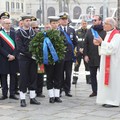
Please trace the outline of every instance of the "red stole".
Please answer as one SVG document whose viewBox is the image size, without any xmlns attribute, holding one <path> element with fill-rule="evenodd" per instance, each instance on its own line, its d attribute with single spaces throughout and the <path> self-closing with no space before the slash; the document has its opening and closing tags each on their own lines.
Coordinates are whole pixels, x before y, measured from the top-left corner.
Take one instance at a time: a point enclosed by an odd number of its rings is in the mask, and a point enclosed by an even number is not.
<svg viewBox="0 0 120 120">
<path fill-rule="evenodd" d="M 110 68 L 110 55 L 106 55 L 105 60 L 105 77 L 104 84 L 107 85 L 109 84 L 109 80 Z M 115 29 L 111 32 L 111 33 L 107 42 L 110 42 L 115 34 L 118 33 L 119 33 L 119 31 Z"/>
</svg>

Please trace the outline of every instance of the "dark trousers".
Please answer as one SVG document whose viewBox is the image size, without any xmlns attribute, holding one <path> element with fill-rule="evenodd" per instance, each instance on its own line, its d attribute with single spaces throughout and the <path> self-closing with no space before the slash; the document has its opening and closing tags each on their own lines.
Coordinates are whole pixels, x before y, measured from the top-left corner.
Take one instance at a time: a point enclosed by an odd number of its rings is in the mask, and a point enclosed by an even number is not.
<svg viewBox="0 0 120 120">
<path fill-rule="evenodd" d="M 48 91 L 50 89 L 56 88 L 54 89 L 60 89 L 60 85 L 62 77 L 62 62 L 57 63 L 59 62 L 57 62 L 53 65 L 45 65 L 45 71 L 47 75 L 47 87 Z"/>
<path fill-rule="evenodd" d="M 38 94 L 42 94 L 43 86 L 43 76 L 44 74 L 42 73 L 38 73 L 37 76 L 37 84 L 36 93 Z"/>
<path fill-rule="evenodd" d="M 0 75 L 0 88 L 1 86 L 1 73 Z"/>
<path fill-rule="evenodd" d="M 19 75 L 15 74 L 15 80 L 16 78 L 15 83 L 15 91 L 16 93 L 19 89 Z"/>
<path fill-rule="evenodd" d="M 71 89 L 71 80 L 72 66 L 72 61 L 64 61 L 63 63 L 63 67 L 62 76 L 63 76 L 61 84 L 61 89 L 62 87 L 65 91 L 65 93 L 69 93 Z"/>
<path fill-rule="evenodd" d="M 97 72 L 98 66 L 90 66 L 90 73 L 91 81 L 92 91 L 95 93 L 97 93 Z"/>
<path fill-rule="evenodd" d="M 77 59 L 77 63 L 75 63 L 74 71 L 77 72 L 79 72 L 79 68 L 81 64 L 81 61 L 83 57 L 83 55 L 79 55 L 78 57 L 77 55 L 76 61 Z M 85 60 L 83 58 L 85 69 L 85 71 L 90 71 L 89 68 L 89 64 L 85 62 Z M 74 73 L 73 76 L 73 80 L 77 81 L 78 79 L 78 75 L 77 77 L 78 73 Z M 86 75 L 86 83 L 90 83 L 91 79 L 90 81 L 90 75 Z M 77 75 L 76 76 L 76 74 L 77 74 Z"/>
<path fill-rule="evenodd" d="M 27 87 L 29 91 L 30 90 L 36 90 L 37 75 L 37 65 L 35 60 L 29 59 L 27 60 L 19 60 L 19 65 L 20 75 L 19 86 L 19 90 L 23 92 L 23 93 L 27 92 Z"/>
<path fill-rule="evenodd" d="M 76 60 L 77 60 L 78 64 L 75 65 L 74 70 L 76 72 L 80 71 L 79 70 L 79 68 L 81 64 L 82 56 L 80 56 L 82 55 L 78 56 Z M 87 64 L 83 58 L 84 61 L 85 71 L 89 71 L 89 67 L 88 62 Z"/>
<path fill-rule="evenodd" d="M 8 88 L 7 77 L 8 74 L 1 74 L 1 80 L 2 92 L 3 96 L 7 96 L 8 92 Z M 15 93 L 15 75 L 17 74 L 10 74 L 10 86 L 9 87 L 10 95 L 14 95 Z"/>
</svg>

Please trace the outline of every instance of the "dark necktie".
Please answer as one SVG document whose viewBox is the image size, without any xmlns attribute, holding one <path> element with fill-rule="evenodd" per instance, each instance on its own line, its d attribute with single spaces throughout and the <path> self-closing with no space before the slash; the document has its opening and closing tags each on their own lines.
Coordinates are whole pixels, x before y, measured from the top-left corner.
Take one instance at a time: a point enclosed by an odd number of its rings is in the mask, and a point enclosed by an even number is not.
<svg viewBox="0 0 120 120">
<path fill-rule="evenodd" d="M 64 27 L 64 32 L 66 32 L 66 27 Z"/>
</svg>

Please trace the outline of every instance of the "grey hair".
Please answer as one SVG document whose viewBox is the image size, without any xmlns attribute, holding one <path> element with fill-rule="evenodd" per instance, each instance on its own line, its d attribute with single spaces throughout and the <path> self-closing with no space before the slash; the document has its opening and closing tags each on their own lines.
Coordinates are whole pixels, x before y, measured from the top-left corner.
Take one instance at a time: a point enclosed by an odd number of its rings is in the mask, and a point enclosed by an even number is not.
<svg viewBox="0 0 120 120">
<path fill-rule="evenodd" d="M 115 18 L 110 17 L 106 18 L 106 19 L 112 27 L 112 28 L 116 27 L 116 21 L 113 19 Z"/>
</svg>

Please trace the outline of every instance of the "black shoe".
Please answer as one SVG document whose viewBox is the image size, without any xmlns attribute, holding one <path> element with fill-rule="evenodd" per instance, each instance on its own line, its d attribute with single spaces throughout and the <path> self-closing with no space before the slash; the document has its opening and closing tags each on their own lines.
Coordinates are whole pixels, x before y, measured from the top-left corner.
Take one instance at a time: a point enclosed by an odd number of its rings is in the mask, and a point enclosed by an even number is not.
<svg viewBox="0 0 120 120">
<path fill-rule="evenodd" d="M 73 96 L 69 93 L 65 93 L 66 96 L 71 97 Z"/>
<path fill-rule="evenodd" d="M 49 103 L 54 103 L 55 102 L 55 98 L 53 97 L 52 96 L 49 100 Z"/>
<path fill-rule="evenodd" d="M 7 96 L 2 96 L 0 99 L 0 100 L 4 100 L 8 98 Z"/>
<path fill-rule="evenodd" d="M 62 97 L 62 94 L 60 94 L 60 97 Z"/>
<path fill-rule="evenodd" d="M 73 79 L 72 84 L 77 84 L 77 79 Z"/>
<path fill-rule="evenodd" d="M 10 95 L 9 98 L 11 99 L 18 100 L 18 98 L 14 95 Z"/>
<path fill-rule="evenodd" d="M 97 96 L 97 93 L 93 93 L 88 96 L 91 97 Z"/>
<path fill-rule="evenodd" d="M 26 103 L 25 99 L 22 99 L 20 102 L 20 106 L 22 107 L 26 107 Z"/>
<path fill-rule="evenodd" d="M 59 98 L 61 97 L 55 97 L 54 102 L 61 103 L 63 101 Z"/>
<path fill-rule="evenodd" d="M 30 99 L 30 104 L 40 105 L 40 101 L 39 103 L 35 98 L 31 98 L 33 99 Z"/>
<path fill-rule="evenodd" d="M 101 105 L 106 108 L 118 107 L 120 106 L 118 106 L 110 105 L 106 104 Z"/>
<path fill-rule="evenodd" d="M 37 94 L 37 98 L 38 97 L 44 98 L 46 96 L 42 94 Z"/>
</svg>

